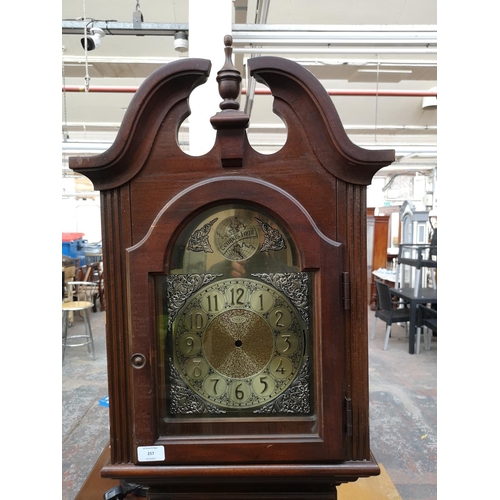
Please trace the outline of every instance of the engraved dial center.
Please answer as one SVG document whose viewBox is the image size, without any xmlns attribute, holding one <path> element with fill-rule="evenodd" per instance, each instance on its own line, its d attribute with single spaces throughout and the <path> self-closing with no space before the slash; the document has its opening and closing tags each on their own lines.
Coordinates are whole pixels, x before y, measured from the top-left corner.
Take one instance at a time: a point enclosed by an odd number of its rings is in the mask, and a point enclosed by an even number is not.
<svg viewBox="0 0 500 500">
<path fill-rule="evenodd" d="M 220 222 L 215 233 L 215 244 L 219 252 L 227 259 L 233 261 L 239 261 L 248 259 L 256 252 L 259 242 L 258 232 L 254 224 L 249 220 L 245 218 L 235 216 L 231 216 Z"/>
<path fill-rule="evenodd" d="M 220 373 L 232 378 L 244 378 L 253 376 L 263 370 L 269 362 L 273 354 L 274 347 L 273 334 L 268 324 L 256 313 L 248 310 L 235 309 L 224 312 L 217 316 L 208 326 L 204 335 L 204 351 L 207 361 Z"/>
</svg>

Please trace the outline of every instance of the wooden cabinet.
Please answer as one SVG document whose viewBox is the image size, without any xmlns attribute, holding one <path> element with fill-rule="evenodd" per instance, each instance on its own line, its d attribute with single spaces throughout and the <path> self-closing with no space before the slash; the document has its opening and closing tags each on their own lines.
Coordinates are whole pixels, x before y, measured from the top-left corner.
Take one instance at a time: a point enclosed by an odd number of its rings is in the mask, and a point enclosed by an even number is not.
<svg viewBox="0 0 500 500">
<path fill-rule="evenodd" d="M 381 268 L 385 269 L 387 265 L 387 255 L 390 215 L 373 215 L 373 234 L 371 268 L 373 272 Z M 373 311 L 376 304 L 376 294 L 375 279 L 372 273 L 370 271 L 368 280 L 370 284 L 369 289 L 370 306 Z"/>
</svg>

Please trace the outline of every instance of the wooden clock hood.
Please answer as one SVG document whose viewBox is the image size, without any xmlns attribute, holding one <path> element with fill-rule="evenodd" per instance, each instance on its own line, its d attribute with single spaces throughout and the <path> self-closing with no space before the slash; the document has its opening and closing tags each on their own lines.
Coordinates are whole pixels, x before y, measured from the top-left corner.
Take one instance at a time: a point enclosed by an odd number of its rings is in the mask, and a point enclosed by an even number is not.
<svg viewBox="0 0 500 500">
<path fill-rule="evenodd" d="M 240 75 L 231 62 L 232 39 L 225 37 L 226 62 L 217 75 L 222 103 L 210 121 L 217 132 L 214 147 L 202 156 L 189 156 L 179 148 L 177 136 L 180 125 L 190 115 L 189 98 L 193 89 L 207 81 L 212 65 L 207 59 L 182 59 L 161 67 L 146 79 L 132 100 L 112 147 L 98 156 L 69 158 L 70 168 L 88 177 L 100 192 L 107 312 L 106 323 L 110 409 L 110 462 L 102 471 L 102 476 L 120 478 L 158 488 L 147 498 L 231 498 L 222 494 L 224 484 L 251 492 L 247 498 L 275 498 L 261 494 L 266 491 L 279 491 L 291 498 L 336 498 L 335 484 L 380 473 L 369 447 L 366 234 L 366 188 L 377 170 L 394 162 L 394 150 L 370 151 L 357 146 L 348 138 L 331 98 L 312 74 L 294 62 L 276 57 L 261 57 L 248 60 L 251 75 L 269 87 L 274 98 L 273 111 L 287 124 L 287 141 L 279 151 L 268 156 L 255 151 L 247 140 L 248 115 L 239 110 Z M 194 216 L 222 204 L 241 203 L 260 207 L 275 215 L 288 229 L 297 246 L 301 271 L 314 274 L 314 379 L 317 422 L 315 439 L 323 446 L 319 460 L 311 437 L 294 438 L 285 446 L 307 449 L 309 459 L 277 452 L 265 461 L 265 450 L 279 448 L 265 436 L 245 438 L 216 439 L 210 447 L 202 435 L 176 464 L 169 455 L 164 463 L 137 464 L 137 448 L 144 445 L 144 436 L 153 436 L 156 442 L 176 450 L 182 440 L 160 435 L 158 387 L 158 343 L 154 316 L 153 275 L 168 274 L 175 239 Z M 243 463 L 235 459 L 223 464 L 220 446 L 232 451 L 238 446 L 249 457 L 258 450 L 259 461 Z M 186 497 L 165 496 L 181 484 Z M 328 496 L 306 495 L 305 491 L 333 492 Z M 213 496 L 205 496 L 204 487 L 213 488 Z M 297 494 L 298 481 L 303 489 Z"/>
</svg>

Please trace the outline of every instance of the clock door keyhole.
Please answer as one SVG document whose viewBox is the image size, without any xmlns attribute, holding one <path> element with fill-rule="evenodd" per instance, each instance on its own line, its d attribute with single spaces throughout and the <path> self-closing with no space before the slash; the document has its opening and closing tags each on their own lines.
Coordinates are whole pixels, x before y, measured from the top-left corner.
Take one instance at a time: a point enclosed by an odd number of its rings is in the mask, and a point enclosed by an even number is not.
<svg viewBox="0 0 500 500">
<path fill-rule="evenodd" d="M 242 342 L 241 340 L 236 340 L 235 342 L 235 346 L 239 348 L 240 347 L 241 347 L 243 343 Z"/>
<path fill-rule="evenodd" d="M 143 368 L 145 366 L 146 362 L 146 358 L 143 354 L 139 353 L 137 353 L 131 356 L 131 363 L 134 368 L 139 369 Z"/>
</svg>

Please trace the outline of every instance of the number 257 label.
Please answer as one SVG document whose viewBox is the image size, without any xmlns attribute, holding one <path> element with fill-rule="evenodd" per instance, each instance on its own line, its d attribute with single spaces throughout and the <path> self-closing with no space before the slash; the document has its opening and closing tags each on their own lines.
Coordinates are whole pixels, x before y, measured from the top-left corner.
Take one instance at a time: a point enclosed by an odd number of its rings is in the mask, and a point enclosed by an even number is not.
<svg viewBox="0 0 500 500">
<path fill-rule="evenodd" d="M 144 446 L 137 448 L 138 460 L 139 462 L 160 461 L 165 461 L 165 451 L 163 446 Z"/>
</svg>

